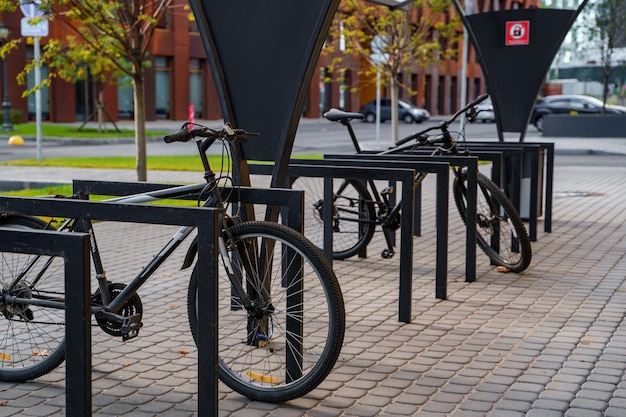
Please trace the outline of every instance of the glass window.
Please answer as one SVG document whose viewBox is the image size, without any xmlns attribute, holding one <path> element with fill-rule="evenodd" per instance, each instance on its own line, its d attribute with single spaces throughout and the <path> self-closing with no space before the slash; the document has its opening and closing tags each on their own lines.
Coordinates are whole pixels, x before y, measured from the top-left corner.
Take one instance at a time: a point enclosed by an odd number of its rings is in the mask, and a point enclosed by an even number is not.
<svg viewBox="0 0 626 417">
<path fill-rule="evenodd" d="M 129 76 L 125 76 L 125 77 L 118 80 L 118 118 L 121 120 L 129 120 L 134 119 L 134 101 L 131 78 Z"/>
<path fill-rule="evenodd" d="M 168 10 L 165 11 L 159 16 L 156 27 L 160 29 L 171 29 L 171 23 L 170 14 Z"/>
<path fill-rule="evenodd" d="M 190 104 L 194 106 L 194 118 L 201 118 L 203 109 L 203 88 L 202 84 L 203 74 L 201 61 L 197 59 L 192 59 L 190 62 L 190 74 L 189 78 L 190 98 Z"/>
<path fill-rule="evenodd" d="M 168 57 L 155 57 L 155 93 L 156 117 L 162 119 L 166 119 L 170 118 L 170 65 Z"/>
</svg>

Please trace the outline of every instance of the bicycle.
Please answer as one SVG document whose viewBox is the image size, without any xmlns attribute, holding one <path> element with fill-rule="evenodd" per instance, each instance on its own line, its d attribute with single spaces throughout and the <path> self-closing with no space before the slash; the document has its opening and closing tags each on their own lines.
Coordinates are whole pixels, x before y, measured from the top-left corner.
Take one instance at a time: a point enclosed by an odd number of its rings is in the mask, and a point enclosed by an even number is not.
<svg viewBox="0 0 626 417">
<path fill-rule="evenodd" d="M 395 252 L 391 232 L 400 228 L 401 202 L 392 204 L 390 197 L 395 190 L 390 186 L 379 192 L 374 181 L 364 181 L 356 179 L 345 179 L 333 192 L 333 259 L 342 260 L 359 254 L 372 240 L 376 226 L 381 226 L 387 246 L 381 253 L 382 258 L 392 258 Z M 478 173 L 477 212 L 476 226 L 477 232 L 477 243 L 493 263 L 513 272 L 522 272 L 530 265 L 532 254 L 531 244 L 524 223 L 512 203 L 497 185 L 483 173 Z M 423 149 L 430 149 L 429 155 L 470 155 L 469 151 L 461 151 L 448 128 L 461 114 L 468 112 L 465 124 L 479 113 L 474 107 L 489 96 L 482 95 L 444 121 L 399 140 L 396 146 L 376 154 L 382 155 L 415 153 Z M 320 247 L 323 243 L 323 219 L 322 210 L 324 203 L 320 182 L 310 178 L 300 177 L 295 180 L 291 187 L 305 190 L 305 208 L 317 226 L 307 228 L 305 235 Z M 454 178 L 452 190 L 456 206 L 463 221 L 467 220 L 467 174 L 465 170 L 452 166 Z M 324 114 L 328 120 L 343 124 L 347 129 L 357 153 L 363 153 L 350 122 L 354 119 L 363 119 L 363 114 L 332 109 Z M 423 182 L 427 172 L 416 173 L 416 186 Z M 438 130 L 439 134 L 427 135 L 434 130 Z M 464 124 L 459 136 L 464 136 Z"/>
<path fill-rule="evenodd" d="M 164 137 L 165 142 L 186 142 L 195 139 L 204 168 L 205 182 L 110 199 L 108 201 L 140 203 L 197 194 L 198 206 L 220 208 L 221 230 L 219 240 L 219 306 L 218 321 L 219 377 L 230 388 L 254 400 L 269 402 L 283 402 L 302 396 L 317 387 L 331 371 L 339 355 L 345 333 L 345 314 L 343 298 L 336 276 L 319 249 L 298 232 L 279 223 L 262 221 L 242 221 L 238 215 L 226 215 L 226 205 L 222 199 L 223 188 L 231 179 L 226 175 L 218 175 L 211 169 L 206 153 L 210 146 L 218 140 L 223 146 L 222 161 L 228 160 L 234 143 L 254 134 L 227 125 L 219 131 L 195 124 L 192 130 L 186 122 L 178 133 Z M 64 280 L 62 259 L 22 254 L 0 253 L 0 306 L 2 325 L 0 336 L 0 381 L 20 382 L 38 378 L 59 366 L 65 358 Z M 0 215 L 0 227 L 19 229 L 56 229 L 62 231 L 87 231 L 91 236 L 91 249 L 97 285 L 91 296 L 93 324 L 108 334 L 127 341 L 137 337 L 142 324 L 143 305 L 137 292 L 193 231 L 193 227 L 182 227 L 175 234 L 128 285 L 109 280 L 103 267 L 92 222 L 82 219 L 64 219 L 58 227 L 39 218 L 7 213 Z M 195 342 L 199 324 L 197 318 L 197 287 L 200 277 L 195 266 L 188 284 L 187 309 L 191 331 Z M 181 268 L 188 268 L 193 264 L 197 250 L 194 237 Z M 68 198 L 82 198 L 77 194 Z"/>
</svg>

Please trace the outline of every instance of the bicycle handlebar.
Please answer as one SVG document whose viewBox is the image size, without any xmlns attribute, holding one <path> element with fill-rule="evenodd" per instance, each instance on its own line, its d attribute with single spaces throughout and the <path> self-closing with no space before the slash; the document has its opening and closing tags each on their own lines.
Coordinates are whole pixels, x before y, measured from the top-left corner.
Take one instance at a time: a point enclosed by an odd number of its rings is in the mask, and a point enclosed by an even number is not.
<svg viewBox="0 0 626 417">
<path fill-rule="evenodd" d="M 419 132 L 413 134 L 409 136 L 398 141 L 396 146 L 401 145 L 411 140 L 418 139 L 421 143 L 426 144 L 430 143 L 425 135 L 427 132 L 434 130 L 445 130 L 451 124 L 455 121 L 458 116 L 467 111 L 488 98 L 490 96 L 487 94 L 483 94 L 472 101 L 465 106 L 454 114 L 448 119 L 443 121 L 436 126 L 432 126 Z M 441 138 L 437 137 L 437 141 Z M 436 141 L 431 142 L 436 144 Z"/>
<path fill-rule="evenodd" d="M 186 122 L 182 127 L 180 131 L 166 136 L 164 138 L 164 143 L 181 142 L 186 142 L 196 137 L 201 137 L 217 139 L 229 139 L 229 140 L 245 142 L 249 136 L 259 136 L 259 133 L 249 132 L 243 129 L 234 129 L 228 123 L 219 131 L 211 129 L 205 126 L 203 126 L 189 130 L 188 126 L 193 123 Z"/>
</svg>

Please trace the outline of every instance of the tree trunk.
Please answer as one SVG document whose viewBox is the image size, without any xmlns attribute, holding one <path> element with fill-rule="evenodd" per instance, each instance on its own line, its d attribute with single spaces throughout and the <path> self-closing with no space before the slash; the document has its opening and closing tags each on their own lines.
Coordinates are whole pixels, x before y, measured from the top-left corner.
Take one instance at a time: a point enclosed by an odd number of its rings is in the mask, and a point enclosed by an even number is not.
<svg viewBox="0 0 626 417">
<path fill-rule="evenodd" d="M 145 99 L 145 81 L 142 75 L 138 75 L 133 79 L 134 107 L 134 119 L 135 131 L 136 153 L 136 165 L 137 181 L 147 181 L 147 166 L 146 143 L 145 120 L 146 122 Z"/>
<path fill-rule="evenodd" d="M 392 76 L 390 82 L 391 117 L 392 143 L 393 147 L 397 144 L 399 137 L 399 106 L 398 108 L 399 90 L 398 85 L 394 76 Z"/>
<path fill-rule="evenodd" d="M 98 128 L 98 132 L 107 132 L 106 126 L 103 117 L 103 99 L 104 101 L 103 94 L 103 90 L 102 86 L 98 84 L 97 91 L 97 99 L 96 104 L 97 110 Z"/>
</svg>

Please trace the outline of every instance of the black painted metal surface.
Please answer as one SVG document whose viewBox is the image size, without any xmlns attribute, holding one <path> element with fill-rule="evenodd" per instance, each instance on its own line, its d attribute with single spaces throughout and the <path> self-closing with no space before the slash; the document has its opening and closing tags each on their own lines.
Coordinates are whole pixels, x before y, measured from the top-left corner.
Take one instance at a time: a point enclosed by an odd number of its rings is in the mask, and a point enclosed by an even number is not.
<svg viewBox="0 0 626 417">
<path fill-rule="evenodd" d="M 271 187 L 277 187 L 285 181 L 288 163 L 298 124 L 319 54 L 340 0 L 310 0 L 304 1 L 276 0 L 269 3 L 252 0 L 233 0 L 225 1 L 191 0 L 190 4 L 195 16 L 216 83 L 224 120 L 247 130 L 261 133 L 260 137 L 249 140 L 241 146 L 241 156 L 244 161 L 239 161 L 241 183 L 245 185 L 250 183 L 245 160 L 275 161 Z"/>
</svg>

